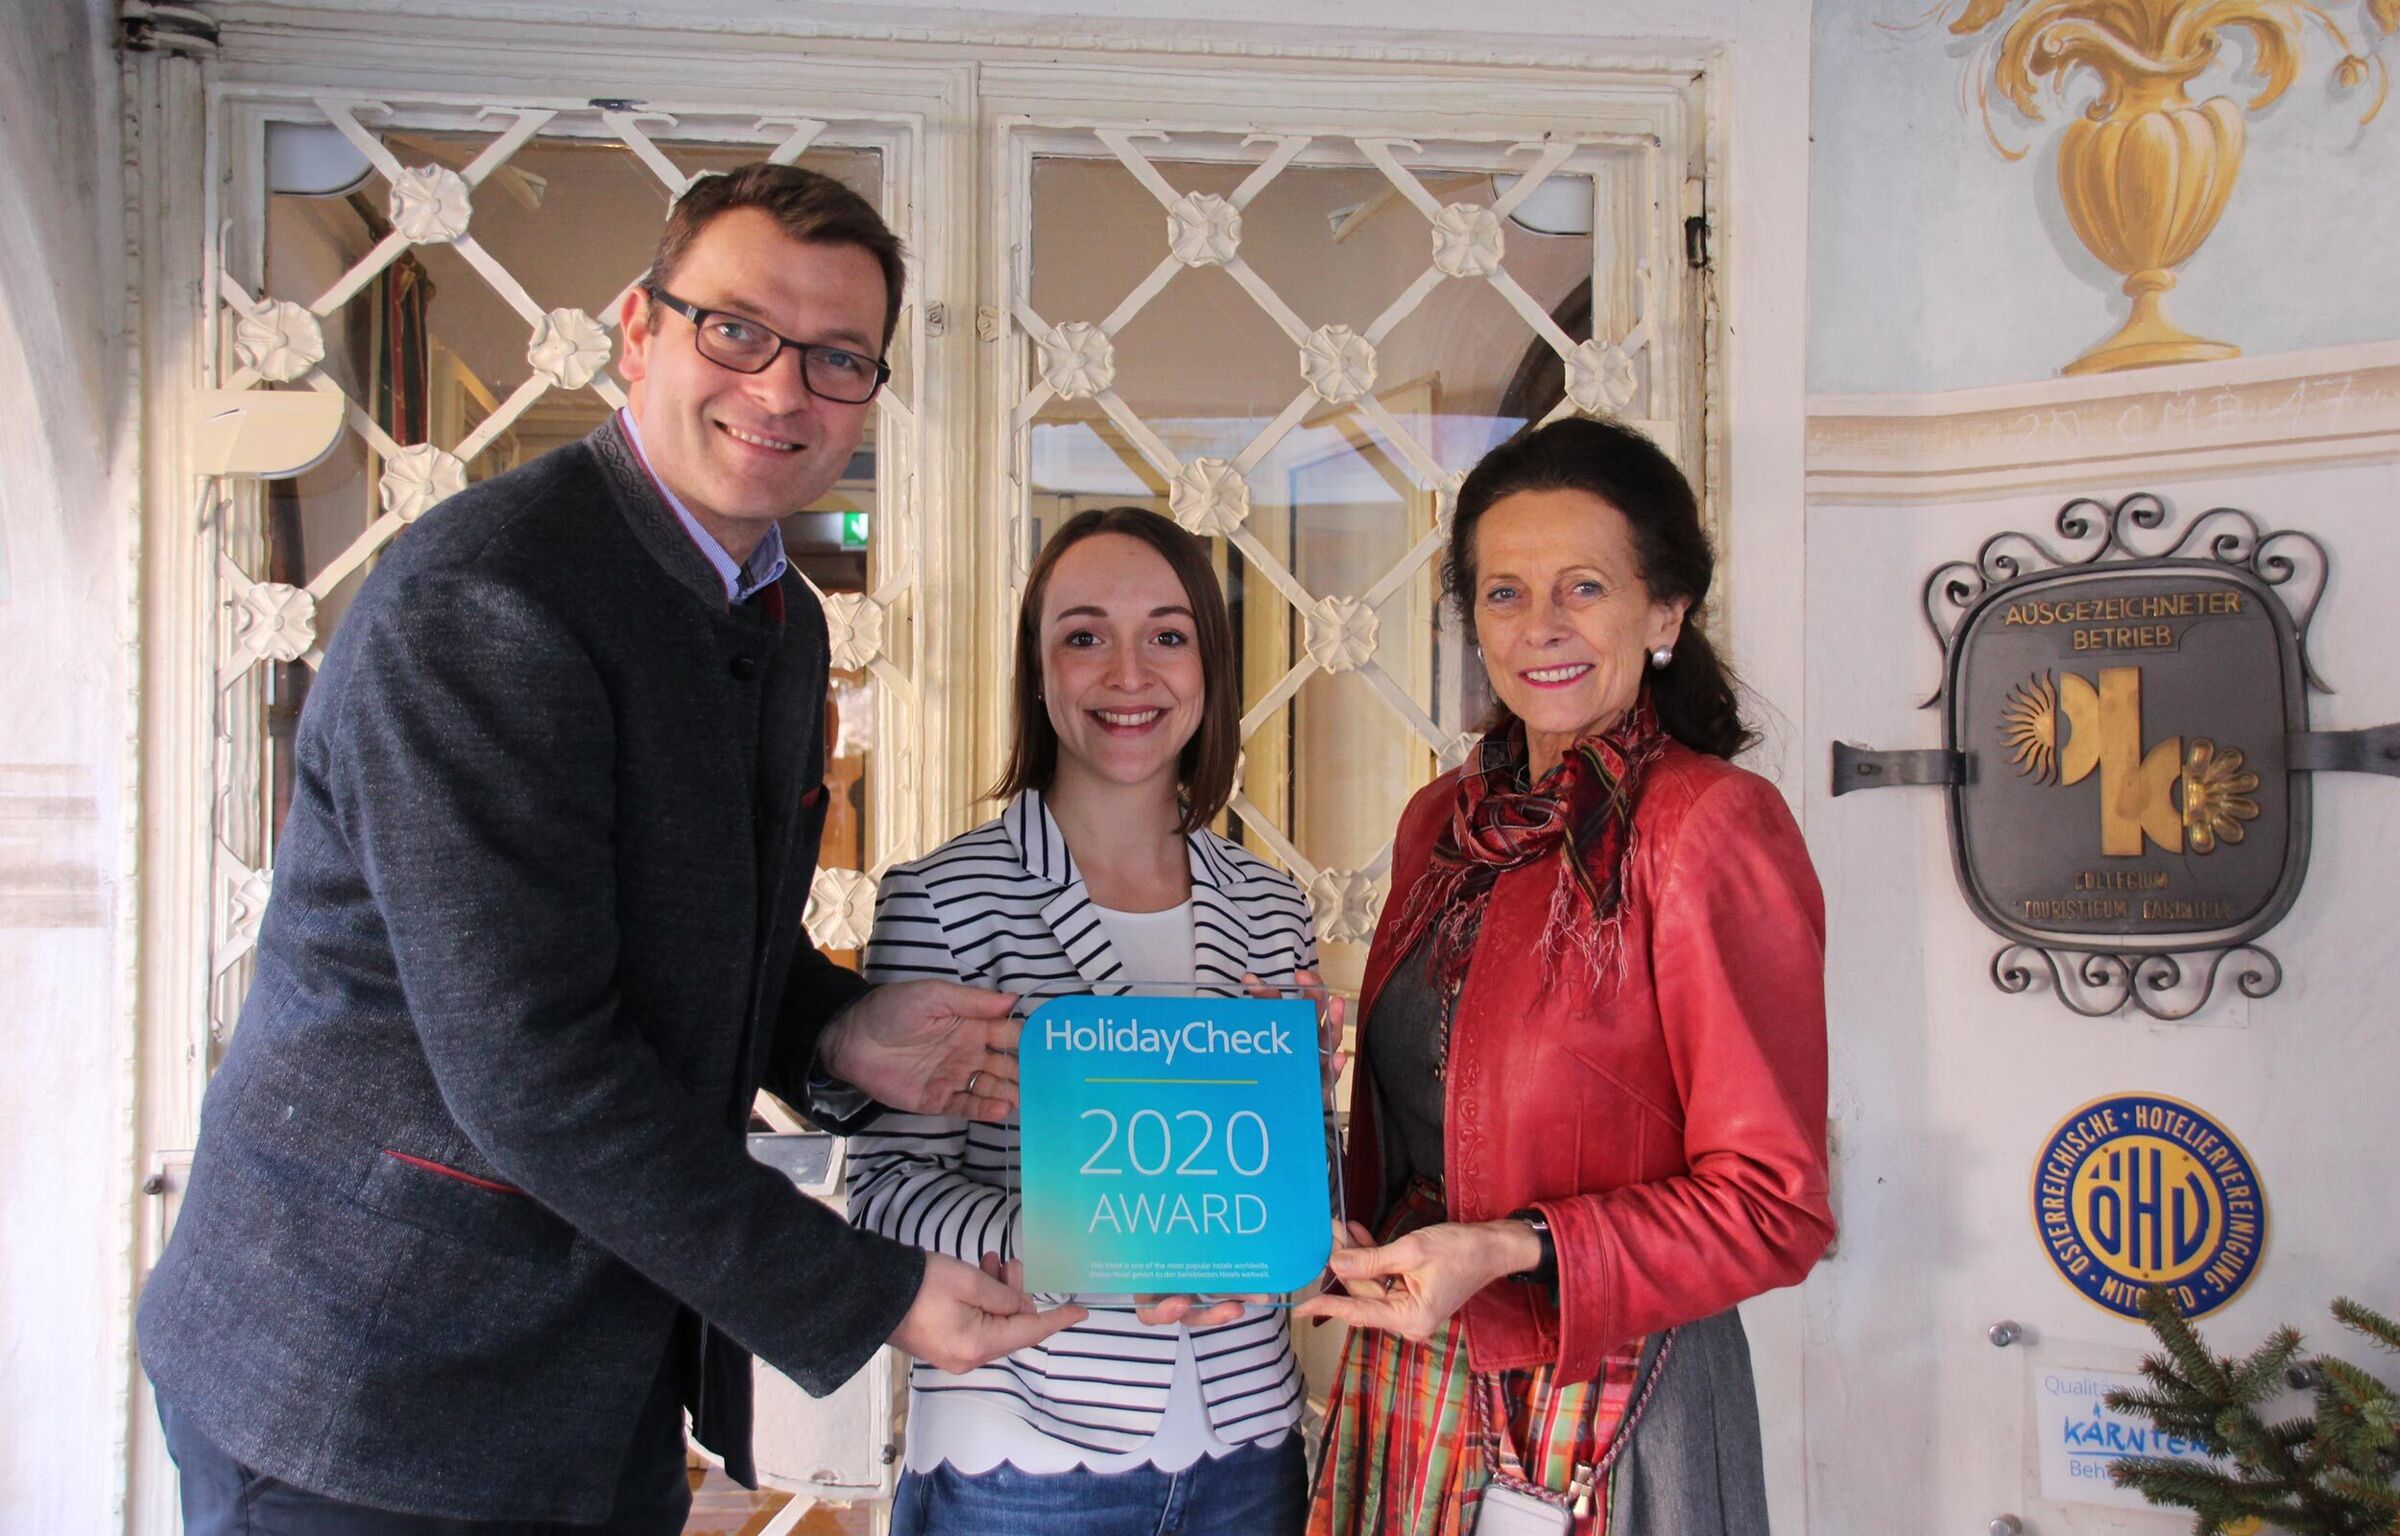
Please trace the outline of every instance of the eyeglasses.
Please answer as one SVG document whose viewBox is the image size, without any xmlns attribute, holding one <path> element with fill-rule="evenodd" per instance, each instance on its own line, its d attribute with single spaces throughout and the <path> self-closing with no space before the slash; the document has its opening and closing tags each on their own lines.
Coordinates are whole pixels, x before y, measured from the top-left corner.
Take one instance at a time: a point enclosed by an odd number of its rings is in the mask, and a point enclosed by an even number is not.
<svg viewBox="0 0 2400 1536">
<path fill-rule="evenodd" d="M 814 395 L 839 403 L 862 404 L 870 401 L 891 375 L 889 364 L 851 349 L 796 341 L 785 337 L 742 315 L 705 309 L 672 296 L 652 283 L 643 287 L 654 301 L 693 322 L 695 347 L 702 357 L 730 370 L 751 376 L 767 370 L 787 347 L 800 355 L 803 386 Z"/>
</svg>

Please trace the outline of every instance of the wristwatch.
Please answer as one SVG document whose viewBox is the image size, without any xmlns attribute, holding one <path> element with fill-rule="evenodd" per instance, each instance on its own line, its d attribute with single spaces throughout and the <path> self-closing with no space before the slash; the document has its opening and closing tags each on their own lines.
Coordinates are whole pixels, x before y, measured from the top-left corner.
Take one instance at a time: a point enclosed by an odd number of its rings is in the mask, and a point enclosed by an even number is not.
<svg viewBox="0 0 2400 1536">
<path fill-rule="evenodd" d="M 1537 1238 L 1540 1246 L 1540 1259 L 1535 1267 L 1509 1276 L 1513 1280 L 1542 1285 L 1555 1291 L 1559 1282 L 1556 1249 L 1548 1218 L 1539 1208 L 1528 1207 L 1510 1213 L 1509 1218 L 1526 1224 Z"/>
</svg>

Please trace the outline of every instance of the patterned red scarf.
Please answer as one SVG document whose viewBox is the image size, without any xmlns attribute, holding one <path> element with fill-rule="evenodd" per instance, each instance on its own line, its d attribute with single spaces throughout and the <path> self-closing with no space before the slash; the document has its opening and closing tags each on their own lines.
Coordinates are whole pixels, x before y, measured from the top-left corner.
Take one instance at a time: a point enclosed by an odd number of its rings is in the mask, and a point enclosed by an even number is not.
<svg viewBox="0 0 2400 1536">
<path fill-rule="evenodd" d="M 1404 956 L 1430 931 L 1433 945 L 1430 976 L 1452 998 L 1463 980 L 1495 881 L 1503 873 L 1555 856 L 1560 870 L 1539 946 L 1545 983 L 1554 976 L 1559 958 L 1572 950 L 1586 961 L 1596 979 L 1607 982 L 1620 974 L 1623 889 L 1632 840 L 1632 816 L 1645 776 L 1667 741 L 1646 692 L 1618 725 L 1576 741 L 1539 785 L 1525 788 L 1528 754 L 1524 725 L 1517 721 L 1479 743 L 1472 765 L 1457 781 L 1455 800 L 1426 870 L 1407 897 L 1396 951 Z"/>
</svg>

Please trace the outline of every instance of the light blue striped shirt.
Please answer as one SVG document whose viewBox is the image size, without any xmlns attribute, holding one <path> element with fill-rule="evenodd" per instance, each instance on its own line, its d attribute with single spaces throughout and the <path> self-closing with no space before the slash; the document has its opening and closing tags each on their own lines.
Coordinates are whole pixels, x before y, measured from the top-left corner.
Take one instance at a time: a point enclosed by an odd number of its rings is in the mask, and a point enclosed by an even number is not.
<svg viewBox="0 0 2400 1536">
<path fill-rule="evenodd" d="M 617 413 L 627 435 L 654 484 L 687 533 L 724 582 L 729 603 L 743 603 L 784 576 L 789 564 L 779 525 L 769 524 L 765 536 L 746 562 L 737 566 L 726 549 L 697 521 L 670 486 L 652 468 L 630 409 Z"/>
</svg>

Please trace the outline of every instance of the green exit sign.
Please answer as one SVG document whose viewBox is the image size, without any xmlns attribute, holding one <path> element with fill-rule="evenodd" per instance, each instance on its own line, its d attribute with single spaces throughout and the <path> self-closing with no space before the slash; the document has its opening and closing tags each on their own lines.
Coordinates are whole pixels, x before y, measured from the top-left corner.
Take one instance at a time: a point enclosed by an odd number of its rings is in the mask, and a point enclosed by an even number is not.
<svg viewBox="0 0 2400 1536">
<path fill-rule="evenodd" d="M 841 547 L 847 550 L 863 550 L 868 546 L 870 514 L 864 511 L 846 511 L 841 514 L 840 537 Z"/>
</svg>

